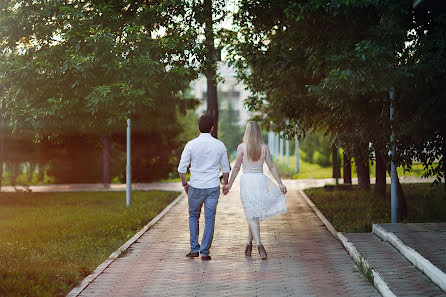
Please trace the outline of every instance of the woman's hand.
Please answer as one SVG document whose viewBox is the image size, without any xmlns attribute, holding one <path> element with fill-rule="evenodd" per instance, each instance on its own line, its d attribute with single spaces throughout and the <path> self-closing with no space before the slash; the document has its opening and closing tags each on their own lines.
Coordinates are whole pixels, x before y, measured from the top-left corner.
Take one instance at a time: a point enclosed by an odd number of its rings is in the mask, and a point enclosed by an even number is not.
<svg viewBox="0 0 446 297">
<path fill-rule="evenodd" d="M 287 192 L 287 189 L 283 184 L 279 184 L 280 191 L 284 194 L 288 193 Z"/>
<path fill-rule="evenodd" d="M 224 186 L 223 187 L 223 195 L 229 194 L 228 193 L 232 186 L 232 184 L 228 184 Z"/>
</svg>

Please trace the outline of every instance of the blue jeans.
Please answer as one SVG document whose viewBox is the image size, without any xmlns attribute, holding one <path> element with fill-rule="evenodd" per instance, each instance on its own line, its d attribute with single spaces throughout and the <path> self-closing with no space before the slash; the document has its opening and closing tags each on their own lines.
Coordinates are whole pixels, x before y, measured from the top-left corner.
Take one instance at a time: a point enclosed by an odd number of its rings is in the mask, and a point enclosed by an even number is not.
<svg viewBox="0 0 446 297">
<path fill-rule="evenodd" d="M 190 186 L 188 192 L 189 214 L 190 243 L 192 252 L 200 251 L 201 255 L 205 256 L 209 254 L 209 250 L 211 246 L 213 238 L 215 218 L 216 209 L 220 192 L 220 186 L 214 188 L 200 189 Z M 199 220 L 201 209 L 204 203 L 205 215 L 205 226 L 201 244 L 198 243 L 199 225 Z"/>
</svg>

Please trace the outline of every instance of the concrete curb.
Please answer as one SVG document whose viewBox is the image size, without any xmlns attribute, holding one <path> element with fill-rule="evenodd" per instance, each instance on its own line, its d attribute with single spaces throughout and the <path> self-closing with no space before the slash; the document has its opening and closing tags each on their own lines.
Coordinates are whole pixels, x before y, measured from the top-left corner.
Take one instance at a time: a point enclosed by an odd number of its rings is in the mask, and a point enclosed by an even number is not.
<svg viewBox="0 0 446 297">
<path fill-rule="evenodd" d="M 357 250 L 355 246 L 339 231 L 338 237 L 339 235 L 340 240 L 347 251 L 356 264 L 358 264 L 362 262 L 365 267 L 372 270 L 373 275 L 374 279 L 374 285 L 381 295 L 385 297 L 397 297 L 390 289 L 381 277 L 379 273 L 374 270 L 367 261 Z"/>
<path fill-rule="evenodd" d="M 417 252 L 413 249 L 402 242 L 394 233 L 386 231 L 386 230 L 377 224 L 373 224 L 372 228 L 372 232 L 377 236 L 383 240 L 389 242 L 393 246 L 410 262 L 427 276 L 437 285 L 444 291 L 446 292 L 446 274 Z"/>
<path fill-rule="evenodd" d="M 89 275 L 84 279 L 80 285 L 72 289 L 65 297 L 73 297 L 77 296 L 92 282 L 117 258 L 118 258 L 120 254 L 126 250 L 135 242 L 147 231 L 154 225 L 166 214 L 181 200 L 187 195 L 183 192 L 160 213 L 139 231 L 130 239 L 114 252 L 103 262 L 96 268 L 94 272 Z"/>
<path fill-rule="evenodd" d="M 342 243 L 342 242 L 338 235 L 338 232 L 333 226 L 319 210 L 311 200 L 305 193 L 303 190 L 298 190 L 298 191 L 302 196 L 307 203 L 313 210 L 319 218 L 324 224 L 328 230 L 336 239 Z"/>
<path fill-rule="evenodd" d="M 387 297 L 396 297 L 396 295 L 392 292 L 388 286 L 381 277 L 379 273 L 374 270 L 369 264 L 361 255 L 356 248 L 342 233 L 337 231 L 333 226 L 319 210 L 316 206 L 306 194 L 303 190 L 297 190 L 302 196 L 307 203 L 313 210 L 320 219 L 324 224 L 331 234 L 341 243 L 355 263 L 356 263 L 358 266 L 362 259 L 364 265 L 372 270 L 373 275 L 374 279 L 374 286 L 382 296 Z"/>
</svg>

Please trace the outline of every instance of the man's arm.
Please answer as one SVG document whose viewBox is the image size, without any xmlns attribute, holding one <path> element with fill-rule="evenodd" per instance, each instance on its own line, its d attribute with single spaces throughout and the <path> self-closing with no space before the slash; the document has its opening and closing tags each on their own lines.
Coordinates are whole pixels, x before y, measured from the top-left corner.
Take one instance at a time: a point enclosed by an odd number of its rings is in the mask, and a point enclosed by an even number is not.
<svg viewBox="0 0 446 297">
<path fill-rule="evenodd" d="M 191 157 L 190 149 L 188 144 L 187 143 L 182 153 L 180 162 L 178 167 L 178 171 L 181 179 L 182 181 L 182 185 L 187 195 L 188 192 L 189 186 L 187 182 L 186 174 L 187 170 L 187 166 L 188 167 L 190 163 Z"/>
<path fill-rule="evenodd" d="M 228 184 L 229 175 L 229 171 L 228 173 L 223 173 L 223 184 L 226 185 Z"/>
<path fill-rule="evenodd" d="M 189 184 L 187 182 L 186 173 L 179 173 L 183 187 L 186 193 L 187 194 L 188 194 Z"/>
</svg>

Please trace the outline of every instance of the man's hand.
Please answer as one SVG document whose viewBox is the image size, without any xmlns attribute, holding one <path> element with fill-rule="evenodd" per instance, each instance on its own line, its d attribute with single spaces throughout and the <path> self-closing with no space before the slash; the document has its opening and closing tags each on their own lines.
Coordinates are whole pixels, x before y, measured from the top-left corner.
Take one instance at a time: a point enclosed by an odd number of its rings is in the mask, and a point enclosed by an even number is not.
<svg viewBox="0 0 446 297">
<path fill-rule="evenodd" d="M 185 193 L 188 194 L 189 186 L 188 182 L 187 184 L 183 186 Z"/>
</svg>

